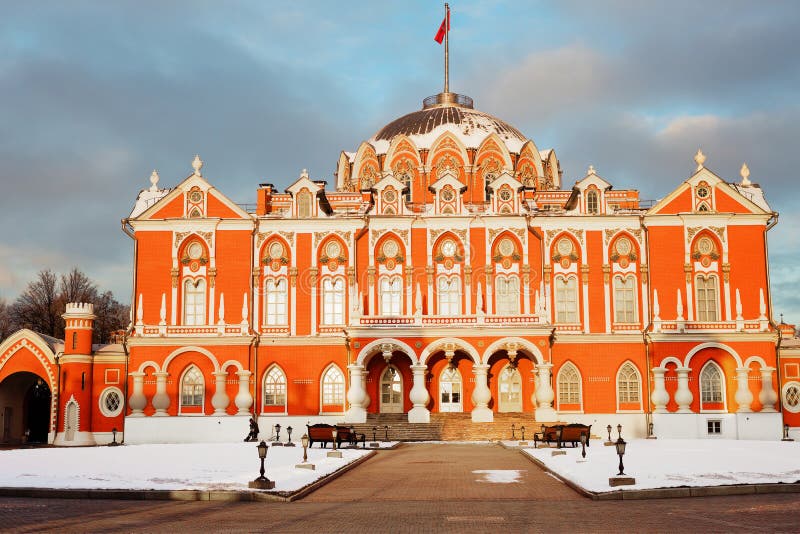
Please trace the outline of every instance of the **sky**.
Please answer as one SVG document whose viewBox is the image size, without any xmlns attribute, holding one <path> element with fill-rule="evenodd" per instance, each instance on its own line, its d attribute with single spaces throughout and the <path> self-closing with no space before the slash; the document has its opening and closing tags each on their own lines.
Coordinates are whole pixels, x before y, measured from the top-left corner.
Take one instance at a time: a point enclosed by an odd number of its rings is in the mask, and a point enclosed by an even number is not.
<svg viewBox="0 0 800 534">
<path fill-rule="evenodd" d="M 159 170 L 162 188 L 175 186 L 190 173 L 195 152 L 204 160 L 203 176 L 236 203 L 254 203 L 257 184 L 270 181 L 282 189 L 295 181 L 302 169 L 331 186 L 339 151 L 352 151 L 392 119 L 421 108 L 421 99 L 443 90 L 443 49 L 432 39 L 443 17 L 443 3 L 432 1 L 128 1 L 4 1 L 0 21 L 0 297 L 12 301 L 41 268 L 65 272 L 75 265 L 127 304 L 131 293 L 132 243 L 119 226 L 154 169 Z M 477 108 L 513 124 L 542 149 L 556 148 L 567 186 L 583 176 L 589 164 L 617 188 L 638 188 L 643 199 L 660 199 L 680 184 L 694 169 L 693 155 L 700 146 L 707 156 L 706 166 L 727 181 L 737 182 L 744 161 L 780 219 L 769 235 L 774 317 L 800 323 L 800 241 L 799 182 L 791 176 L 800 168 L 800 103 L 797 88 L 800 83 L 800 3 L 792 1 L 558 1 L 485 0 L 451 2 L 451 90 L 473 97 Z"/>
</svg>

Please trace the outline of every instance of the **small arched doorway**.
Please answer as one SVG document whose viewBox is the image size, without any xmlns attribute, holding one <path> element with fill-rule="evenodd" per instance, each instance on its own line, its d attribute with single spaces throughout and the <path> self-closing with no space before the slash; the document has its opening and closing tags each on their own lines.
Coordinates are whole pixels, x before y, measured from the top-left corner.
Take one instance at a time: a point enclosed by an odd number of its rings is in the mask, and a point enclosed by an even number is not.
<svg viewBox="0 0 800 534">
<path fill-rule="evenodd" d="M 447 365 L 443 370 L 439 380 L 440 400 L 440 412 L 463 412 L 462 390 L 462 378 L 458 368 Z"/>
<path fill-rule="evenodd" d="M 51 415 L 51 391 L 46 381 L 36 374 L 28 372 L 19 372 L 9 376 L 0 383 L 0 406 L 2 410 L 2 443 L 47 443 L 49 438 Z"/>
<path fill-rule="evenodd" d="M 380 409 L 381 413 L 403 413 L 403 391 L 402 376 L 396 367 L 389 365 L 382 375 L 380 387 Z"/>
<path fill-rule="evenodd" d="M 519 370 L 514 366 L 508 365 L 501 371 L 498 382 L 499 395 L 498 412 L 522 412 L 522 380 Z"/>
</svg>

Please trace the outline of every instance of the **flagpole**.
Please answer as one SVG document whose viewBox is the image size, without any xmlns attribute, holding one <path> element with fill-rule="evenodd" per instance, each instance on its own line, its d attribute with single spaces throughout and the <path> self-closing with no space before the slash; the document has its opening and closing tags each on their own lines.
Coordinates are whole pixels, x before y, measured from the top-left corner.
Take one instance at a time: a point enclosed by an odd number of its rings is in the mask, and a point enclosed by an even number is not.
<svg viewBox="0 0 800 534">
<path fill-rule="evenodd" d="M 445 2 L 445 8 L 446 12 L 445 17 L 445 70 L 444 89 L 444 93 L 449 93 L 449 4 Z"/>
</svg>

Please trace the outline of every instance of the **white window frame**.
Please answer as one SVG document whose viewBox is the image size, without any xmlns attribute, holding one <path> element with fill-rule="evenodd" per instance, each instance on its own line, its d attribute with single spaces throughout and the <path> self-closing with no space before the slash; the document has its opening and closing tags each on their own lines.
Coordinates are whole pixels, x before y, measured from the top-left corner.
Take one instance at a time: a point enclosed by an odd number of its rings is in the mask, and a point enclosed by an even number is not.
<svg viewBox="0 0 800 534">
<path fill-rule="evenodd" d="M 313 215 L 313 196 L 311 192 L 306 189 L 304 189 L 297 193 L 297 210 L 298 218 L 311 218 Z"/>
<path fill-rule="evenodd" d="M 700 405 L 700 413 L 727 413 L 726 385 L 726 378 L 723 370 L 720 365 L 712 360 L 708 360 L 702 367 L 698 376 L 698 385 Z M 719 374 L 719 392 L 721 399 L 720 401 L 712 400 L 705 400 L 704 397 L 705 390 L 704 385 L 704 375 L 710 367 L 715 368 Z M 707 409 L 703 407 L 707 404 L 720 404 L 724 405 L 722 409 Z"/>
<path fill-rule="evenodd" d="M 111 386 L 104 389 L 98 398 L 98 405 L 101 412 L 105 417 L 111 418 L 120 415 L 123 411 L 125 403 L 124 393 L 119 388 Z M 110 411 L 106 405 L 106 398 L 113 393 L 117 394 L 120 402 L 116 410 Z"/>
<path fill-rule="evenodd" d="M 345 298 L 346 280 L 342 277 L 325 277 L 322 281 L 322 324 L 327 325 L 344 325 L 346 320 L 345 315 Z"/>
<path fill-rule="evenodd" d="M 588 189 L 586 195 L 586 210 L 588 214 L 598 214 L 600 210 L 600 200 L 598 191 L 594 189 Z M 591 205 L 594 204 L 594 206 Z"/>
<path fill-rule="evenodd" d="M 269 278 L 264 281 L 264 325 L 273 326 L 284 326 L 288 324 L 288 283 L 285 277 L 279 278 Z"/>
<path fill-rule="evenodd" d="M 630 361 L 625 361 L 619 368 L 615 379 L 616 385 L 617 412 L 622 413 L 642 413 L 642 378 L 638 368 Z M 628 369 L 631 370 L 636 382 L 636 393 L 637 399 L 633 400 L 623 400 L 622 395 L 623 391 L 620 386 L 623 372 Z M 629 404 L 638 403 L 639 407 L 636 409 L 620 409 L 620 405 L 624 403 Z M 626 382 L 630 382 L 629 378 Z M 630 392 L 630 387 L 627 391 Z"/>
<path fill-rule="evenodd" d="M 720 288 L 719 279 L 716 274 L 705 275 L 699 274 L 695 278 L 696 317 L 698 322 L 715 322 L 720 320 L 719 302 L 720 300 Z M 709 298 L 708 293 L 709 289 L 713 289 L 714 293 L 713 299 Z M 713 288 L 709 288 L 706 284 L 713 280 Z M 708 309 L 708 304 L 713 304 L 713 309 Z M 713 318 L 709 318 L 710 312 L 713 312 Z M 701 279 L 703 286 L 701 288 Z M 702 315 L 705 314 L 705 319 Z M 701 305 L 702 302 L 705 306 Z"/>
<path fill-rule="evenodd" d="M 583 413 L 582 377 L 579 369 L 573 362 L 567 362 L 560 367 L 556 380 L 557 390 L 558 411 L 565 413 Z M 565 391 L 562 387 L 562 376 L 569 371 L 574 371 L 574 373 L 577 378 L 577 392 L 570 390 L 565 393 L 570 396 L 566 398 L 567 402 L 562 402 L 562 395 Z M 579 410 L 567 410 L 565 411 L 561 409 L 561 404 L 576 404 L 580 406 Z M 571 402 L 571 394 L 577 394 L 577 402 Z M 574 385 L 573 381 L 568 383 L 572 386 Z"/>
<path fill-rule="evenodd" d="M 461 314 L 461 283 L 460 278 L 456 275 L 449 276 L 445 275 L 440 275 L 437 280 L 437 309 L 438 315 L 449 316 L 456 316 Z M 442 283 L 446 281 L 447 290 L 443 292 Z"/>
<path fill-rule="evenodd" d="M 346 395 L 345 386 L 345 376 L 341 369 L 336 364 L 330 364 L 324 371 L 320 380 L 320 414 L 325 413 L 340 413 L 344 412 Z M 324 406 L 333 406 L 336 405 L 341 405 L 343 409 L 339 412 L 324 412 Z M 331 376 L 336 371 L 341 378 L 341 382 L 330 382 Z"/>
<path fill-rule="evenodd" d="M 515 275 L 498 275 L 495 282 L 496 288 L 496 314 L 501 316 L 520 315 L 520 296 L 521 294 L 519 277 Z"/>
<path fill-rule="evenodd" d="M 637 299 L 638 295 L 637 288 L 637 280 L 635 275 L 631 274 L 625 276 L 619 275 L 615 276 L 613 280 L 614 318 L 615 323 L 629 324 L 638 323 L 638 318 Z M 619 314 L 623 313 L 623 320 L 620 320 Z M 627 304 L 630 304 L 630 310 L 628 310 Z M 629 282 L 631 287 L 626 287 Z M 624 284 L 624 288 L 619 286 Z"/>
<path fill-rule="evenodd" d="M 267 368 L 262 381 L 262 398 L 263 406 L 268 407 L 283 407 L 285 413 L 288 405 L 288 387 L 286 374 L 279 365 L 274 364 Z M 283 403 L 267 403 L 267 392 L 271 389 L 278 391 L 270 394 L 283 396 Z M 275 377 L 274 373 L 276 373 L 282 378 L 283 382 L 270 380 L 271 375 Z"/>
<path fill-rule="evenodd" d="M 781 396 L 782 404 L 785 410 L 791 413 L 800 413 L 800 402 L 793 407 L 789 405 L 786 401 L 787 396 L 789 388 L 797 388 L 799 396 L 800 394 L 800 382 L 796 381 L 792 381 L 785 383 L 781 390 Z"/>
<path fill-rule="evenodd" d="M 554 281 L 555 291 L 555 319 L 557 324 L 580 324 L 579 306 L 578 281 L 576 276 L 556 276 Z M 573 297 L 571 300 L 570 295 Z"/>
<path fill-rule="evenodd" d="M 200 407 L 200 411 L 195 413 L 193 412 L 186 415 L 204 415 L 205 409 L 205 390 L 206 382 L 205 377 L 199 367 L 193 364 L 187 367 L 182 374 L 179 383 L 179 413 L 182 413 L 184 406 Z M 201 400 L 199 404 L 184 404 L 184 389 L 185 385 L 184 383 L 188 375 L 192 370 L 196 370 L 203 382 L 193 384 L 196 388 L 198 385 L 202 386 Z M 198 393 L 192 393 L 192 396 L 196 396 Z"/>
<path fill-rule="evenodd" d="M 205 278 L 192 278 L 186 277 L 183 283 L 183 319 L 182 324 L 185 326 L 198 326 L 207 324 L 207 284 Z"/>
<path fill-rule="evenodd" d="M 380 315 L 385 316 L 398 316 L 402 315 L 403 288 L 402 277 L 398 275 L 392 276 L 381 276 L 379 283 L 379 291 Z"/>
</svg>

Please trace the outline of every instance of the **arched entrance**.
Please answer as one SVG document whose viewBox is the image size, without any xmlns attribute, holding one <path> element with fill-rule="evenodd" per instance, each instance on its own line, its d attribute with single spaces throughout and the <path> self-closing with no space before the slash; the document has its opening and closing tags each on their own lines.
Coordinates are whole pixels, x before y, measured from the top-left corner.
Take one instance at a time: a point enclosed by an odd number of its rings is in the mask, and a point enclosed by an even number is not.
<svg viewBox="0 0 800 534">
<path fill-rule="evenodd" d="M 34 373 L 26 372 L 18 372 L 9 376 L 0 383 L 0 403 L 2 419 L 2 433 L 1 437 L 3 443 L 47 443 L 50 430 L 51 411 L 51 391 L 46 381 Z"/>
<path fill-rule="evenodd" d="M 440 412 L 462 412 L 463 408 L 462 391 L 463 391 L 461 375 L 457 367 L 452 367 L 447 365 L 441 373 L 439 382 Z"/>
<path fill-rule="evenodd" d="M 381 378 L 380 389 L 380 413 L 403 413 L 403 389 L 402 376 L 395 366 L 391 365 L 386 368 Z"/>
<path fill-rule="evenodd" d="M 498 402 L 498 408 L 499 412 L 522 412 L 522 381 L 520 373 L 516 366 L 510 365 L 506 365 L 506 367 L 501 371 L 498 382 L 499 397 Z"/>
</svg>

